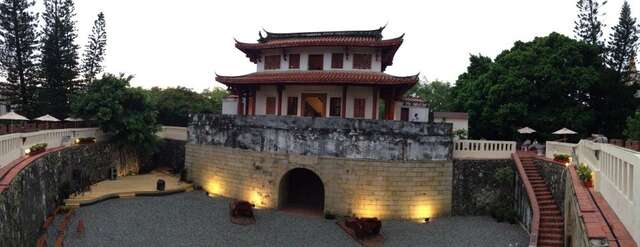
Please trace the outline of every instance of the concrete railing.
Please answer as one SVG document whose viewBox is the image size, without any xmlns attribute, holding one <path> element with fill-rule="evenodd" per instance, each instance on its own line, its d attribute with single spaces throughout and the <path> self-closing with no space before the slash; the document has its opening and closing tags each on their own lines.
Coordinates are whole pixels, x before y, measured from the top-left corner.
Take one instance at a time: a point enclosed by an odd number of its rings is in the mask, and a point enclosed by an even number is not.
<svg viewBox="0 0 640 247">
<path fill-rule="evenodd" d="M 593 170 L 595 188 L 604 198 L 621 220 L 636 242 L 640 242 L 640 153 L 632 150 L 619 147 L 611 144 L 597 143 L 587 140 L 581 140 L 576 146 L 575 156 L 577 163 L 583 163 L 589 166 Z"/>
<path fill-rule="evenodd" d="M 559 154 L 573 155 L 573 150 L 576 146 L 576 144 L 568 143 L 557 142 L 551 141 L 547 141 L 545 145 L 545 157 L 552 159 L 554 158 L 554 155 Z"/>
<path fill-rule="evenodd" d="M 103 137 L 102 131 L 97 128 L 75 128 L 73 129 L 66 129 L 46 130 L 24 133 L 16 133 L 4 135 L 0 135 L 0 168 L 1 168 L 25 155 L 25 150 L 33 145 L 41 143 L 47 143 L 47 148 L 54 148 L 64 146 L 71 145 L 75 139 L 85 137 L 94 137 L 98 140 Z"/>
<path fill-rule="evenodd" d="M 455 140 L 453 148 L 453 157 L 456 159 L 510 159 L 512 154 L 516 152 L 516 142 L 512 141 L 500 141 L 478 140 Z"/>
<path fill-rule="evenodd" d="M 162 126 L 160 130 L 157 134 L 160 138 L 174 140 L 186 141 L 187 139 L 187 128 L 185 127 L 169 126 Z"/>
</svg>

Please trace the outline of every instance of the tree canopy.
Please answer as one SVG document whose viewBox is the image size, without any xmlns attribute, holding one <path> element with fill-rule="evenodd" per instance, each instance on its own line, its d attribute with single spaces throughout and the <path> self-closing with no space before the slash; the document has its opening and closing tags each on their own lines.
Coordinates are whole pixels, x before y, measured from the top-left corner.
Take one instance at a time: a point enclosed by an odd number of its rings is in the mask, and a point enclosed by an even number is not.
<svg viewBox="0 0 640 247">
<path fill-rule="evenodd" d="M 221 98 L 227 95 L 226 90 L 217 88 L 212 91 L 206 90 L 200 94 L 188 88 L 182 87 L 170 88 L 162 89 L 155 87 L 148 91 L 152 103 L 158 111 L 158 120 L 162 125 L 183 126 L 187 126 L 189 122 L 189 113 L 219 113 L 221 110 Z"/>
<path fill-rule="evenodd" d="M 454 109 L 469 112 L 471 125 L 470 134 L 471 138 L 513 139 L 518 127 L 530 126 L 542 133 L 549 133 L 566 126 L 582 134 L 601 133 L 611 136 L 621 136 L 626 117 L 633 111 L 637 103 L 633 96 L 634 91 L 615 79 L 615 73 L 604 66 L 599 47 L 577 41 L 557 33 L 552 33 L 545 37 L 539 37 L 530 42 L 516 42 L 512 48 L 499 54 L 494 61 L 487 57 L 476 55 L 471 56 L 468 71 L 460 75 L 453 90 Z"/>
<path fill-rule="evenodd" d="M 89 84 L 85 93 L 79 96 L 74 100 L 73 109 L 76 115 L 88 119 L 95 119 L 102 130 L 111 135 L 111 140 L 123 146 L 133 147 L 142 154 L 149 154 L 154 150 L 156 143 L 156 133 L 159 129 L 157 122 L 157 114 L 148 96 L 143 89 L 137 88 L 131 88 L 129 84 L 132 77 L 118 76 L 110 74 L 106 74 L 100 79 L 95 80 Z"/>
<path fill-rule="evenodd" d="M 449 111 L 453 109 L 453 104 L 451 96 L 452 86 L 447 82 L 437 80 L 429 82 L 426 78 L 422 78 L 420 82 L 412 88 L 409 92 L 410 95 L 416 96 L 421 98 L 426 101 L 431 111 Z"/>
</svg>

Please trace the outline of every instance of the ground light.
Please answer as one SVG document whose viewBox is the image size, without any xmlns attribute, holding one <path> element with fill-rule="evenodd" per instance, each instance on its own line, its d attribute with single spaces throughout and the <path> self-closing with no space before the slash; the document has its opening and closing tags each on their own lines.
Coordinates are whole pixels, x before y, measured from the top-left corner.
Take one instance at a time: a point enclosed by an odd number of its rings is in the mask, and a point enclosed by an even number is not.
<svg viewBox="0 0 640 247">
<path fill-rule="evenodd" d="M 430 217 L 426 217 L 425 219 L 424 217 L 424 223 L 427 224 L 430 222 Z"/>
</svg>

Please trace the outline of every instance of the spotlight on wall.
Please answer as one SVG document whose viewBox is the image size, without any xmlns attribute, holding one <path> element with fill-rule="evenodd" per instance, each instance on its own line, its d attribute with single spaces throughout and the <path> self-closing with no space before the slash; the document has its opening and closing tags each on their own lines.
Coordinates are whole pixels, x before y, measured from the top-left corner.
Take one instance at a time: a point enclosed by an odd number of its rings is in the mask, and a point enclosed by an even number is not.
<svg viewBox="0 0 640 247">
<path fill-rule="evenodd" d="M 424 223 L 427 224 L 430 222 L 430 217 L 426 217 L 425 219 L 424 217 Z"/>
<path fill-rule="evenodd" d="M 77 144 L 81 143 L 80 142 L 80 139 L 75 139 L 74 143 Z"/>
<path fill-rule="evenodd" d="M 571 164 L 568 162 L 566 162 L 565 165 L 567 167 Z"/>
<path fill-rule="evenodd" d="M 26 155 L 30 154 L 31 150 L 29 149 L 25 149 L 24 151 L 25 155 Z"/>
</svg>

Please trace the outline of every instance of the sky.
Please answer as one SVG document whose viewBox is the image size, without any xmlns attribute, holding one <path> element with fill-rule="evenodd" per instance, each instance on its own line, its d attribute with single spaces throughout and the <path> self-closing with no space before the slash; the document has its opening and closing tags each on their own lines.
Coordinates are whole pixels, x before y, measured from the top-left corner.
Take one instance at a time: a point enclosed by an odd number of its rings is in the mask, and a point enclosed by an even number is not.
<svg viewBox="0 0 640 247">
<path fill-rule="evenodd" d="M 554 31 L 573 37 L 573 28 L 577 12 L 574 0 L 503 0 L 395 1 L 361 0 L 285 1 L 272 0 L 265 1 L 155 0 L 75 0 L 78 35 L 77 43 L 84 47 L 98 11 L 104 12 L 107 24 L 108 40 L 107 54 L 104 63 L 106 72 L 131 74 L 135 76 L 132 85 L 147 88 L 184 86 L 198 91 L 223 85 L 215 82 L 215 74 L 228 75 L 239 75 L 254 72 L 256 68 L 245 55 L 234 47 L 234 38 L 244 42 L 256 42 L 259 30 L 264 29 L 274 32 L 289 32 L 374 29 L 387 24 L 383 34 L 387 38 L 393 38 L 405 33 L 404 43 L 396 54 L 393 65 L 387 68 L 386 73 L 401 76 L 419 73 L 429 80 L 445 80 L 453 83 L 460 74 L 467 70 L 469 54 L 482 54 L 493 58 L 502 51 L 508 49 L 518 40 L 529 41 L 538 36 L 544 36 Z M 606 37 L 617 21 L 623 0 L 609 0 L 603 9 Z M 634 17 L 640 17 L 640 0 L 630 0 Z M 42 0 L 38 0 L 38 8 L 42 8 Z"/>
</svg>

